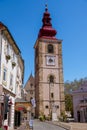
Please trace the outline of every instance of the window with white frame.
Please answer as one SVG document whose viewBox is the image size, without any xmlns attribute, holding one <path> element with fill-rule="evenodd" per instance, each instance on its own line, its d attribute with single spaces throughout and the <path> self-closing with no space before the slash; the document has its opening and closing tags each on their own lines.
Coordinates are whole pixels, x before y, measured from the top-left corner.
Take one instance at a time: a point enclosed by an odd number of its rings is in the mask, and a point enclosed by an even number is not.
<svg viewBox="0 0 87 130">
<path fill-rule="evenodd" d="M 7 69 L 5 67 L 3 70 L 3 81 L 6 81 L 7 79 Z"/>
<path fill-rule="evenodd" d="M 15 63 L 15 55 L 13 51 L 13 57 L 12 59 Z"/>
<path fill-rule="evenodd" d="M 7 44 L 7 55 L 10 55 L 10 46 L 11 45 Z"/>
<path fill-rule="evenodd" d="M 14 75 L 10 74 L 10 86 L 14 85 L 13 84 L 13 76 Z"/>
<path fill-rule="evenodd" d="M 15 54 L 16 53 L 12 52 L 12 63 L 16 63 L 16 59 Z"/>
<path fill-rule="evenodd" d="M 7 54 L 7 42 L 5 38 L 4 41 L 4 53 Z"/>
</svg>

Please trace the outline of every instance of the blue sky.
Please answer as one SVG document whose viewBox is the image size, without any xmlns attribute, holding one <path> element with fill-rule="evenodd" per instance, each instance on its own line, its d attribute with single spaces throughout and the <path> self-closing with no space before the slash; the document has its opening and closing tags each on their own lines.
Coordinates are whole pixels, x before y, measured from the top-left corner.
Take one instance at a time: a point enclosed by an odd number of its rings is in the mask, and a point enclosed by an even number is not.
<svg viewBox="0 0 87 130">
<path fill-rule="evenodd" d="M 34 48 L 33 48 L 37 38 L 40 27 L 41 29 L 42 23 L 42 19 L 45 8 L 45 3 L 48 3 L 48 11 L 49 11 L 51 15 L 53 28 L 57 29 L 57 33 L 56 37 L 63 40 L 62 46 L 63 56 L 63 63 L 64 77 L 64 81 L 68 81 L 66 80 L 73 81 L 74 79 L 78 79 L 77 80 L 81 78 L 87 77 L 87 0 L 31 0 L 33 1 L 27 0 L 0 0 L 0 21 L 4 23 L 8 28 L 17 44 L 21 51 L 21 54 L 25 62 L 24 85 L 28 79 L 32 71 L 33 76 L 34 74 Z"/>
</svg>

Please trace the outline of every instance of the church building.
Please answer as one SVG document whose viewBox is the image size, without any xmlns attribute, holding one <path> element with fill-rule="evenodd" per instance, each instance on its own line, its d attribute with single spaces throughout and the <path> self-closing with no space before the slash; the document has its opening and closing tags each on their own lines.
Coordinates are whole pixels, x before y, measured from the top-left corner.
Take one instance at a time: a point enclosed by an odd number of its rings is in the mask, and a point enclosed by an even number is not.
<svg viewBox="0 0 87 130">
<path fill-rule="evenodd" d="M 35 89 L 36 107 L 36 117 L 43 115 L 46 117 L 50 116 L 53 120 L 57 120 L 57 119 L 65 110 L 64 86 L 63 75 L 63 71 L 62 54 L 62 40 L 56 38 L 56 31 L 52 26 L 50 14 L 46 5 L 45 11 L 43 15 L 43 16 L 42 20 L 43 24 L 40 30 L 39 31 L 38 37 L 37 39 L 34 47 L 35 51 Z"/>
</svg>

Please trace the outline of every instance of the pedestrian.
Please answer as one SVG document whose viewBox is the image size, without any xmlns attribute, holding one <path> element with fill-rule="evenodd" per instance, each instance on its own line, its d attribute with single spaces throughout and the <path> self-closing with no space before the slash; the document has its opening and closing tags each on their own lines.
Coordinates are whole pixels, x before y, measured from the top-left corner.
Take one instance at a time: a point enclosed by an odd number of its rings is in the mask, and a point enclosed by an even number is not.
<svg viewBox="0 0 87 130">
<path fill-rule="evenodd" d="M 29 128 L 33 130 L 33 120 L 31 118 L 29 121 Z"/>
</svg>

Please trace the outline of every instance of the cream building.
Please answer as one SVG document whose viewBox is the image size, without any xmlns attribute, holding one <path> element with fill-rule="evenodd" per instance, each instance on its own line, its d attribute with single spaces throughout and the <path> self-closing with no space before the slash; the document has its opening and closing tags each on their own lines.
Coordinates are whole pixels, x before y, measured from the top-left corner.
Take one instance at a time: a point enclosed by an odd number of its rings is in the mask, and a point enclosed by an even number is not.
<svg viewBox="0 0 87 130">
<path fill-rule="evenodd" d="M 73 105 L 74 119 L 76 122 L 86 122 L 87 124 L 87 84 L 86 84 L 83 86 L 79 87 L 79 89 L 72 92 L 73 100 Z"/>
<path fill-rule="evenodd" d="M 48 11 L 47 6 L 44 13 L 42 21 L 43 23 L 42 27 L 39 32 L 38 39 L 37 39 L 34 47 L 35 49 L 35 85 L 36 109 L 36 116 L 38 117 L 41 115 L 45 115 L 46 117 L 50 116 L 53 120 L 57 120 L 57 119 L 61 114 L 61 113 L 65 111 L 64 93 L 64 89 L 63 72 L 62 55 L 62 40 L 60 40 L 55 37 L 56 33 L 56 30 L 52 28 L 51 20 L 50 15 L 50 14 Z"/>
<path fill-rule="evenodd" d="M 21 54 L 20 50 L 17 45 L 11 34 L 8 29 L 4 24 L 0 22 L 0 96 L 4 97 L 4 101 L 3 99 L 1 103 L 0 102 L 1 108 L 1 109 L 0 113 L 2 117 L 2 122 L 5 127 L 8 127 L 8 130 L 11 130 L 14 126 L 14 119 L 15 103 L 15 99 L 16 97 L 20 97 L 21 99 L 21 90 L 23 82 L 24 68 L 24 62 L 21 56 Z"/>
</svg>

